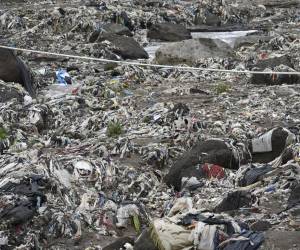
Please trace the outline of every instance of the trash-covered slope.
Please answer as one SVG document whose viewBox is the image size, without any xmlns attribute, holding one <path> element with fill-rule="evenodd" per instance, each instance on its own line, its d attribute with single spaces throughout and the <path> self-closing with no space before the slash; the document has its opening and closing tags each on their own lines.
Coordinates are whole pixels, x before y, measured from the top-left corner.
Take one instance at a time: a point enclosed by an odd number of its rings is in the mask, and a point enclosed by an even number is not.
<svg viewBox="0 0 300 250">
<path fill-rule="evenodd" d="M 12 83 L 1 72 L 7 74 L 9 65 L 1 59 L 0 84 L 0 249 L 227 249 L 300 249 L 298 234 L 299 226 L 299 170 L 299 98 L 300 92 L 299 75 L 268 74 L 258 75 L 153 68 L 68 58 L 36 53 L 14 52 L 30 71 L 30 86 L 36 90 L 36 96 L 21 82 Z M 296 1 L 260 3 L 249 1 L 230 2 L 218 1 L 98 1 L 54 1 L 48 2 L 2 1 L 0 7 L 0 44 L 36 50 L 117 60 L 137 60 L 148 63 L 155 62 L 159 58 L 147 59 L 147 46 L 164 42 L 159 51 L 172 55 L 172 48 L 195 42 L 191 40 L 165 43 L 165 32 L 161 31 L 163 36 L 154 40 L 147 34 L 154 24 L 172 23 L 180 25 L 178 37 L 189 40 L 188 30 L 240 30 L 257 29 L 256 34 L 245 36 L 238 46 L 225 46 L 231 56 L 193 54 L 193 50 L 185 49 L 186 57 L 193 57 L 192 66 L 220 69 L 270 71 L 299 71 L 299 32 L 297 28 L 299 8 Z M 179 54 L 174 64 L 184 63 Z M 282 235 L 287 235 L 289 241 L 283 242 Z"/>
</svg>

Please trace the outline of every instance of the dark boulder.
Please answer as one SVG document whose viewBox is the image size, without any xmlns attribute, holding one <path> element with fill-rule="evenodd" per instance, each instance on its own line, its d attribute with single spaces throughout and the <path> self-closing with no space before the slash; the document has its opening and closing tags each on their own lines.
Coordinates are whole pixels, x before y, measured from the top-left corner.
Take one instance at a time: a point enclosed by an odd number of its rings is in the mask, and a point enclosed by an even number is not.
<svg viewBox="0 0 300 250">
<path fill-rule="evenodd" d="M 271 85 L 292 84 L 296 84 L 300 82 L 300 77 L 297 75 L 284 75 L 279 73 L 277 74 L 253 74 L 250 80 L 251 84 L 264 85 Z M 289 56 L 285 55 L 284 56 L 271 58 L 263 60 L 258 61 L 255 65 L 252 65 L 252 70 L 255 71 L 263 71 L 268 68 L 269 69 L 277 71 L 276 67 L 283 65 L 288 68 L 294 69 L 294 65 L 293 65 Z"/>
<path fill-rule="evenodd" d="M 192 177 L 201 178 L 205 177 L 205 173 L 198 168 L 196 164 L 201 164 L 208 163 L 215 164 L 224 168 L 235 169 L 239 169 L 239 161 L 235 158 L 234 154 L 224 141 L 220 140 L 208 140 L 206 141 L 200 142 L 194 146 L 191 150 L 187 152 L 178 159 L 170 169 L 164 180 L 169 186 L 173 186 L 178 192 L 181 188 L 181 181 L 182 177 Z"/>
<path fill-rule="evenodd" d="M 159 40 L 164 41 L 179 41 L 188 39 L 192 39 L 191 34 L 183 25 L 170 23 L 159 23 L 151 26 L 149 30 L 148 29 L 147 37 L 151 39 Z"/>
<path fill-rule="evenodd" d="M 115 34 L 109 33 L 106 33 L 102 34 L 98 34 L 97 38 L 95 39 L 96 35 L 95 33 L 93 41 L 94 40 L 97 42 L 109 41 L 111 43 L 112 47 L 111 46 L 111 51 L 124 59 L 148 59 L 149 57 L 147 53 L 132 37 L 120 36 Z"/>
<path fill-rule="evenodd" d="M 0 79 L 6 82 L 13 82 L 21 84 L 28 92 L 31 96 L 35 97 L 35 90 L 33 86 L 31 75 L 28 69 L 22 61 L 22 60 L 17 57 L 11 50 L 0 48 Z"/>
</svg>

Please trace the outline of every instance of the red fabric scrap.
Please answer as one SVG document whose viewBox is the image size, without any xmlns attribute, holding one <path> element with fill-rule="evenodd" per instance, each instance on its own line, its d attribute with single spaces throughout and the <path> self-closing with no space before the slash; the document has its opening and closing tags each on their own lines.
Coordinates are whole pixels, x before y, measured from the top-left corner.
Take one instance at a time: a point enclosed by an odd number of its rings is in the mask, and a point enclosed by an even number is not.
<svg viewBox="0 0 300 250">
<path fill-rule="evenodd" d="M 224 178 L 226 174 L 224 168 L 218 165 L 211 164 L 205 163 L 202 167 L 202 169 L 208 178 L 216 178 L 220 179 Z"/>
</svg>

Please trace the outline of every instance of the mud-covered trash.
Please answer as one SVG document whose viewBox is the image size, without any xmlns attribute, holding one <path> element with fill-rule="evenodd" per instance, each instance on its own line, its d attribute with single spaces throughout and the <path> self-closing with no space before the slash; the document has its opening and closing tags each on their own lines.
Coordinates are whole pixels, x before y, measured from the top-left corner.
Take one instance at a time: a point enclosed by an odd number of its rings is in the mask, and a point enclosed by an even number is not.
<svg viewBox="0 0 300 250">
<path fill-rule="evenodd" d="M 242 249 L 247 250 L 254 250 L 259 249 L 262 244 L 264 241 L 264 237 L 263 233 L 259 233 L 248 231 L 250 232 L 246 232 L 242 233 L 235 238 L 230 239 L 227 241 L 222 243 L 222 246 L 219 246 L 219 249 L 226 250 Z"/>
<path fill-rule="evenodd" d="M 287 208 L 289 209 L 300 204 L 300 191 L 299 193 L 300 188 L 300 184 L 299 184 L 291 190 L 291 193 L 289 198 L 288 199 L 288 204 Z"/>
<path fill-rule="evenodd" d="M 117 213 L 116 217 L 118 222 L 117 222 L 116 226 L 119 227 L 127 227 L 127 225 L 131 219 L 132 217 L 140 215 L 139 214 L 139 208 L 134 204 L 131 204 L 120 207 L 117 211 Z"/>
<path fill-rule="evenodd" d="M 280 155 L 284 150 L 287 147 L 294 142 L 295 142 L 296 138 L 295 134 L 294 134 L 286 128 L 278 127 L 279 128 L 274 128 L 258 137 L 258 138 L 253 138 L 249 147 L 252 154 L 252 158 L 253 162 L 262 163 L 266 163 L 270 162 Z"/>
<path fill-rule="evenodd" d="M 227 195 L 215 209 L 215 211 L 220 213 L 221 212 L 227 211 L 236 210 L 240 208 L 247 207 L 251 207 L 253 199 L 253 197 L 251 197 L 251 193 L 250 193 L 247 191 L 234 191 L 234 192 L 227 194 Z"/>
<path fill-rule="evenodd" d="M 169 185 L 174 186 L 176 190 L 180 190 L 181 184 L 181 179 L 184 177 L 208 178 L 214 177 L 217 178 L 223 178 L 225 174 L 224 168 L 229 169 L 238 169 L 240 165 L 240 160 L 248 158 L 247 152 L 243 152 L 243 147 L 241 148 L 235 146 L 230 144 L 223 140 L 206 140 L 208 141 L 199 142 L 189 151 L 187 152 L 176 161 L 169 171 L 165 178 L 166 183 Z M 212 163 L 212 166 L 208 165 Z"/>
<path fill-rule="evenodd" d="M 242 177 L 239 181 L 238 184 L 241 186 L 247 186 L 257 182 L 258 181 L 262 180 L 264 175 L 273 170 L 272 166 L 268 164 L 266 164 L 261 166 L 251 165 L 245 170 Z"/>
</svg>

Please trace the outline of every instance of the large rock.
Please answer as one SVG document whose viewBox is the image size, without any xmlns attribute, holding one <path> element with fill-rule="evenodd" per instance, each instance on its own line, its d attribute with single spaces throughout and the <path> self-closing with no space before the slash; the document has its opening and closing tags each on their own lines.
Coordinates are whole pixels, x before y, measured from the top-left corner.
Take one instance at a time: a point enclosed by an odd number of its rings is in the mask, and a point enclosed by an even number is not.
<svg viewBox="0 0 300 250">
<path fill-rule="evenodd" d="M 156 54 L 156 59 L 157 63 L 162 64 L 186 64 L 191 65 L 195 63 L 204 58 L 226 58 L 231 57 L 234 55 L 232 50 L 229 45 L 219 39 L 199 38 L 197 39 L 192 39 L 179 42 L 172 43 L 164 45 L 157 50 L 155 56 Z"/>
<path fill-rule="evenodd" d="M 175 41 L 179 41 L 188 39 L 192 39 L 191 34 L 183 25 L 170 23 L 158 23 L 160 24 L 155 24 L 151 26 L 147 34 L 148 38 L 153 39 L 164 41 L 171 41 L 171 42 Z"/>
<path fill-rule="evenodd" d="M 239 163 L 231 149 L 227 145 L 224 141 L 213 139 L 197 143 L 193 148 L 178 159 L 170 169 L 164 180 L 169 186 L 173 186 L 178 192 L 181 188 L 181 179 L 184 177 L 189 177 L 204 178 L 205 173 L 199 170 L 196 164 L 201 164 L 208 163 L 215 164 L 222 167 L 232 169 L 238 169 Z"/>
<path fill-rule="evenodd" d="M 103 26 L 102 28 L 105 32 L 110 33 L 111 33 L 119 35 L 132 36 L 132 34 L 131 32 L 127 27 L 120 24 L 113 23 L 109 23 L 104 25 Z"/>
<path fill-rule="evenodd" d="M 265 85 L 270 85 L 291 84 L 296 84 L 300 82 L 300 77 L 297 75 L 291 75 L 275 74 L 277 75 L 269 74 L 253 74 L 250 80 L 252 84 Z M 264 71 L 265 69 L 269 69 L 281 72 L 282 70 L 278 70 L 278 66 L 279 67 L 283 65 L 284 66 L 284 70 L 283 71 L 285 71 L 289 69 L 294 69 L 294 65 L 293 65 L 289 56 L 285 55 L 284 56 L 271 58 L 263 60 L 258 61 L 255 65 L 252 66 L 252 70 L 255 71 Z"/>
<path fill-rule="evenodd" d="M 102 34 L 94 35 L 94 36 L 92 41 L 90 37 L 90 42 L 95 42 L 93 41 L 99 42 L 108 41 L 111 43 L 112 47 L 111 49 L 113 53 L 114 53 L 118 55 L 124 59 L 147 59 L 149 58 L 148 54 L 132 37 L 120 36 L 115 34 L 109 33 L 106 33 Z"/>
<path fill-rule="evenodd" d="M 32 82 L 31 75 L 28 69 L 22 61 L 22 60 L 17 57 L 11 50 L 0 48 L 0 79 L 6 82 L 13 82 L 21 84 L 28 92 L 31 96 L 35 96 L 35 90 Z"/>
</svg>

